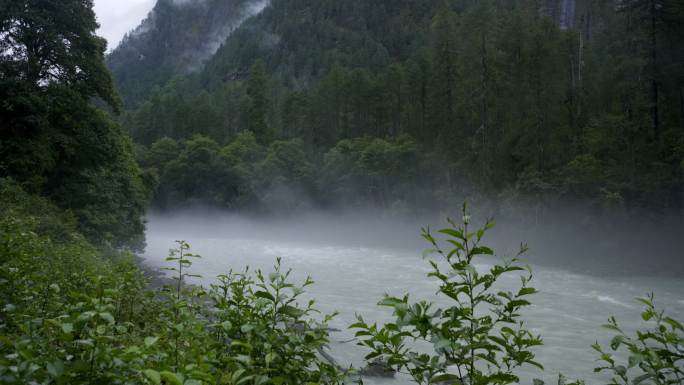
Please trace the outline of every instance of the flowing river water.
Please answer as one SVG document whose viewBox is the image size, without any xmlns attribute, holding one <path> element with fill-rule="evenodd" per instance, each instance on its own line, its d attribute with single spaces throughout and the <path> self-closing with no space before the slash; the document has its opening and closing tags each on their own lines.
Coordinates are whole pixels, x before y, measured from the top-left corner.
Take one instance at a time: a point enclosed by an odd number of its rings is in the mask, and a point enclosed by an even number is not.
<svg viewBox="0 0 684 385">
<path fill-rule="evenodd" d="M 340 364 L 361 367 L 366 350 L 346 341 L 353 339 L 353 331 L 347 329 L 355 320 L 355 314 L 361 314 L 368 321 L 392 321 L 390 309 L 376 306 L 385 293 L 398 296 L 410 293 L 413 300 L 425 299 L 443 301 L 435 298 L 436 282 L 425 277 L 431 268 L 422 257 L 423 244 L 419 236 L 419 226 L 383 226 L 380 221 L 356 219 L 347 221 L 308 219 L 273 222 L 240 220 L 229 216 L 215 215 L 208 219 L 196 216 L 169 215 L 151 217 L 148 225 L 145 263 L 154 268 L 165 267 L 164 259 L 175 240 L 182 239 L 190 243 L 193 251 L 203 257 L 195 261 L 191 272 L 203 275 L 200 283 L 208 285 L 219 275 L 231 269 L 240 271 L 249 265 L 253 269 L 270 270 L 276 258 L 281 256 L 283 266 L 292 269 L 292 278 L 300 283 L 309 275 L 317 282 L 307 290 L 307 295 L 317 300 L 318 308 L 325 313 L 340 312 L 329 326 L 338 330 L 331 334 L 330 352 Z M 592 384 L 601 383 L 606 378 L 592 372 L 598 355 L 589 346 L 596 341 L 606 346 L 611 334 L 601 328 L 609 316 L 614 315 L 625 329 L 630 331 L 643 326 L 640 315 L 641 307 L 633 299 L 653 291 L 656 295 L 656 303 L 676 319 L 684 320 L 684 278 L 646 275 L 635 272 L 609 276 L 579 273 L 562 268 L 532 264 L 534 272 L 533 285 L 541 292 L 532 297 L 533 305 L 523 312 L 528 326 L 534 333 L 543 335 L 544 345 L 535 350 L 538 360 L 546 367 L 543 373 L 528 367 L 520 372 L 522 383 L 531 384 L 533 378 L 541 378 L 553 384 L 559 372 L 572 379 L 581 378 Z M 393 379 L 364 378 L 366 384 L 410 384 L 408 379 L 399 375 Z M 502 284 L 513 289 L 520 283 L 516 276 L 505 278 Z M 477 268 L 485 268 L 497 260 L 482 260 Z"/>
</svg>

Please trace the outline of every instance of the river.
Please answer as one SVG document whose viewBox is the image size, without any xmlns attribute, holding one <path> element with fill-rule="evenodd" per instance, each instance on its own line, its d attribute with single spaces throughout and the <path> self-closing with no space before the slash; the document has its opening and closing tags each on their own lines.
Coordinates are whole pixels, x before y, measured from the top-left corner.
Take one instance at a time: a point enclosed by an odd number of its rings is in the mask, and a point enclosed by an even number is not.
<svg viewBox="0 0 684 385">
<path fill-rule="evenodd" d="M 144 255 L 145 263 L 154 268 L 165 267 L 164 259 L 177 238 L 191 243 L 192 252 L 202 255 L 202 259 L 195 261 L 191 272 L 203 275 L 200 283 L 209 285 L 217 275 L 232 269 L 241 270 L 248 265 L 253 269 L 270 270 L 276 258 L 281 256 L 284 267 L 293 269 L 293 279 L 301 281 L 309 274 L 316 282 L 306 294 L 317 300 L 318 308 L 327 313 L 340 311 L 330 326 L 341 331 L 332 333 L 331 353 L 340 363 L 360 366 L 366 350 L 346 341 L 353 338 L 353 332 L 347 329 L 359 313 L 368 321 L 391 321 L 390 310 L 375 306 L 385 293 L 398 296 L 410 293 L 413 300 L 434 299 L 436 283 L 426 277 L 430 265 L 421 257 L 424 246 L 419 236 L 419 226 L 360 216 L 355 218 L 311 217 L 274 221 L 247 220 L 218 213 L 206 216 L 170 215 L 152 215 L 148 224 L 147 238 L 148 246 Z M 546 367 L 544 373 L 528 368 L 520 372 L 522 383 L 531 383 L 532 378 L 541 378 L 554 384 L 559 371 L 569 378 L 581 378 L 592 384 L 600 383 L 606 378 L 593 373 L 597 356 L 590 346 L 595 340 L 606 346 L 611 335 L 600 327 L 610 315 L 615 316 L 626 331 L 642 327 L 639 304 L 633 299 L 653 291 L 656 295 L 656 303 L 676 319 L 684 320 L 684 278 L 670 276 L 642 275 L 637 271 L 613 275 L 587 274 L 559 267 L 532 264 L 534 272 L 533 286 L 541 292 L 531 298 L 534 305 L 523 312 L 529 328 L 544 338 L 544 345 L 535 350 L 538 360 Z M 409 384 L 409 379 L 399 376 L 394 379 L 363 379 L 367 384 Z M 515 276 L 502 281 L 504 286 L 516 287 L 519 282 Z M 477 268 L 486 268 L 495 260 L 482 260 Z"/>
</svg>

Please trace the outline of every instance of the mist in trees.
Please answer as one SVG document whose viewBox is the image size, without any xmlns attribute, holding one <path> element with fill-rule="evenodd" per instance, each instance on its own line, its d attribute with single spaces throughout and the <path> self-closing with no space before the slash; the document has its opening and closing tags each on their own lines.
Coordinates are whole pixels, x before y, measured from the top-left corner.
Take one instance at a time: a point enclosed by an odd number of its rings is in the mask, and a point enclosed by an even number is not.
<svg viewBox="0 0 684 385">
<path fill-rule="evenodd" d="M 682 6 L 675 0 L 448 0 L 275 0 L 260 13 L 266 1 L 160 0 L 148 19 L 108 58 L 115 82 L 105 64 L 106 41 L 98 37 L 92 0 L 0 0 L 0 384 L 343 384 L 373 372 L 409 374 L 414 383 L 501 384 L 521 382 L 522 367 L 562 362 L 591 369 L 581 345 L 598 310 L 636 310 L 622 298 L 646 287 L 664 291 L 636 299 L 646 308 L 634 317 L 648 325 L 608 318 L 609 348 L 593 344 L 606 380 L 617 383 L 681 384 L 684 341 L 681 313 L 681 229 L 684 204 L 684 121 Z M 501 216 L 506 232 L 494 233 L 497 244 L 533 240 L 532 263 L 550 254 L 532 289 L 532 268 L 522 268 L 524 247 L 510 259 L 481 243 L 494 224 L 487 220 L 478 228 L 473 217 Z M 462 218 L 435 232 L 425 228 L 427 271 L 413 250 L 414 218 L 425 224 L 460 205 Z M 151 215 L 150 246 L 168 277 L 150 274 L 131 251 L 143 252 L 146 214 L 151 199 L 154 208 L 169 212 Z M 361 367 L 342 367 L 325 349 L 353 342 L 370 349 Z M 301 280 L 278 258 L 270 271 L 258 267 L 275 252 L 324 279 L 317 293 L 309 276 Z M 394 321 L 380 323 L 366 301 L 378 293 L 408 289 L 412 293 L 386 294 L 380 305 L 392 308 Z M 182 240 L 166 254 L 170 234 L 202 238 L 207 264 Z M 343 315 L 325 308 L 342 304 L 344 313 L 362 311 L 355 324 L 330 324 Z M 355 339 L 339 342 L 332 334 L 355 328 Z M 550 335 L 550 350 L 536 354 L 543 342 L 539 329 Z M 217 275 L 217 266 L 241 267 L 251 266 Z M 291 216 L 253 215 L 281 211 L 306 215 Z M 322 296 L 321 309 L 309 294 Z M 477 207 L 472 216 L 463 200 Z M 520 317 L 523 309 L 539 318 Z"/>
<path fill-rule="evenodd" d="M 448 207 L 448 197 L 476 199 L 481 196 L 507 201 L 536 201 L 541 210 L 568 202 L 581 202 L 593 211 L 647 209 L 655 216 L 681 211 L 684 187 L 684 111 L 682 106 L 681 7 L 674 2 L 627 2 L 576 2 L 574 28 L 560 28 L 551 8 L 543 13 L 536 1 L 453 1 L 436 6 L 418 1 L 399 5 L 382 2 L 275 2 L 260 15 L 250 20 L 232 36 L 199 73 L 176 79 L 157 89 L 123 120 L 144 153 L 166 137 L 182 142 L 199 133 L 225 147 L 249 130 L 254 136 L 264 158 L 274 142 L 298 143 L 290 161 L 303 164 L 317 184 L 259 169 L 258 161 L 249 165 L 259 179 L 289 186 L 320 203 L 361 201 L 381 207 L 420 205 L 420 201 Z M 253 201 L 228 192 L 228 197 L 208 201 L 234 208 Z M 242 191 L 261 191 L 265 183 L 243 183 L 244 177 L 233 179 L 243 186 Z M 364 26 L 345 24 L 351 16 Z M 299 11 L 306 17 L 299 19 L 286 16 Z M 166 166 L 156 163 L 157 172 Z"/>
</svg>

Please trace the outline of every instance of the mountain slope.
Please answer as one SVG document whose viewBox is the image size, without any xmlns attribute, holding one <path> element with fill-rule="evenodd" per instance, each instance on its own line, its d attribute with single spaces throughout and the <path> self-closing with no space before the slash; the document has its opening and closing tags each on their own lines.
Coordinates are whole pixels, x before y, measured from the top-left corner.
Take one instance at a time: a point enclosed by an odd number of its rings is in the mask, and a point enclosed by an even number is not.
<svg viewBox="0 0 684 385">
<path fill-rule="evenodd" d="M 344 66 L 378 70 L 393 62 L 402 61 L 420 51 L 426 44 L 425 40 L 432 18 L 438 10 L 440 2 L 432 0 L 352 0 L 340 1 L 318 0 L 275 0 L 263 13 L 252 19 L 236 32 L 207 64 L 203 74 L 204 84 L 212 84 L 223 81 L 226 74 L 247 69 L 257 59 L 262 58 L 273 72 L 281 75 L 282 79 L 296 87 L 306 86 L 309 80 L 318 79 L 336 64 Z"/>
<path fill-rule="evenodd" d="M 128 34 L 121 43 L 107 58 L 107 63 L 112 72 L 127 105 L 134 105 L 146 96 L 151 88 L 162 85 L 174 76 L 190 73 L 200 69 L 203 63 L 216 52 L 230 34 L 246 19 L 260 12 L 267 4 L 269 0 L 159 0 L 146 19 L 133 31 Z"/>
<path fill-rule="evenodd" d="M 231 207 L 244 207 L 248 201 L 262 206 L 269 196 L 294 196 L 303 191 L 316 202 L 350 201 L 388 207 L 413 207 L 426 204 L 449 205 L 466 198 L 493 196 L 512 207 L 528 204 L 539 208 L 561 200 L 579 201 L 596 211 L 646 206 L 662 213 L 683 207 L 684 111 L 683 11 L 676 0 L 655 0 L 657 8 L 645 0 L 344 0 L 272 0 L 269 6 L 231 33 L 203 66 L 187 66 L 182 49 L 167 52 L 177 67 L 147 68 L 142 72 L 175 79 L 145 92 L 145 82 L 133 84 L 149 96 L 125 116 L 125 125 L 139 144 L 143 164 L 158 171 L 168 206 L 195 200 Z M 210 12 L 194 17 L 190 7 L 183 18 L 211 26 Z M 140 75 L 133 69 L 123 68 L 118 80 Z M 158 33 L 151 46 L 163 44 L 165 35 Z M 178 22 L 174 39 L 187 35 Z"/>
</svg>

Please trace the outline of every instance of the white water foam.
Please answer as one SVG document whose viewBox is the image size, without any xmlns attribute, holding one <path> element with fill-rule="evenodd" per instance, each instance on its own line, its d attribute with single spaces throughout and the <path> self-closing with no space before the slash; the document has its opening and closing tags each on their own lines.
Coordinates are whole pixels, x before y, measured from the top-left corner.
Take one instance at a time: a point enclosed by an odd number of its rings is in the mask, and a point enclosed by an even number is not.
<svg viewBox="0 0 684 385">
<path fill-rule="evenodd" d="M 612 304 L 624 307 L 624 308 L 631 309 L 633 308 L 633 306 L 617 300 L 610 296 L 606 295 L 598 295 L 597 297 L 598 301 Z"/>
</svg>

